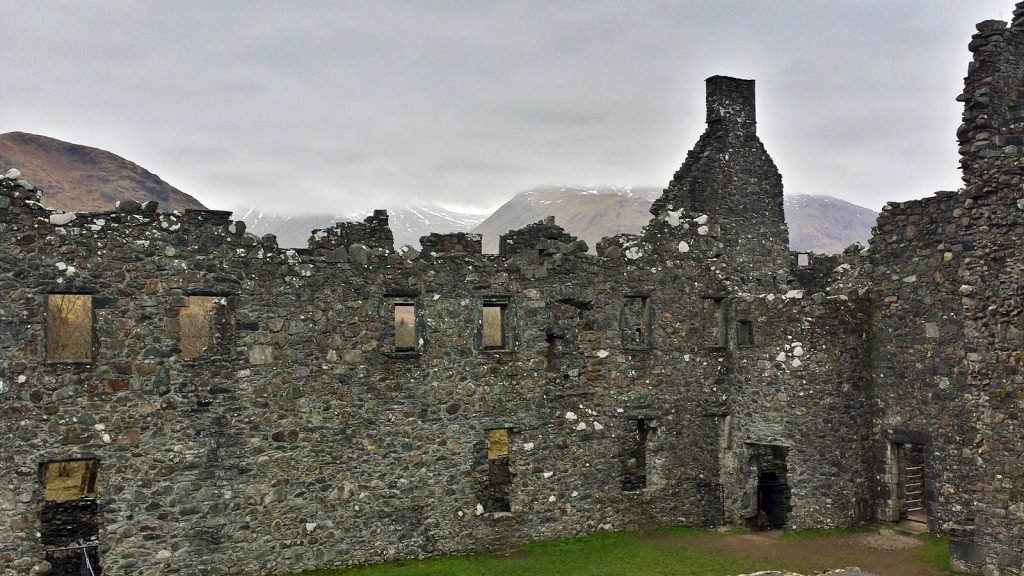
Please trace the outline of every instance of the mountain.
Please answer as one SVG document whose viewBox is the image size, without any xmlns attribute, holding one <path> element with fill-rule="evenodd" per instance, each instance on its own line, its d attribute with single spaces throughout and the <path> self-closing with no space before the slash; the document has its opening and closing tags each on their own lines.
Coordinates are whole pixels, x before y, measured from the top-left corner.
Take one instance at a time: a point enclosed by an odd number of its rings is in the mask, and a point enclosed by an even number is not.
<svg viewBox="0 0 1024 576">
<path fill-rule="evenodd" d="M 469 214 L 456 212 L 434 206 L 412 206 L 406 207 L 388 208 L 390 226 L 394 236 L 396 248 L 406 244 L 418 247 L 420 237 L 433 232 L 466 232 L 484 220 L 487 214 Z M 291 216 L 262 212 L 255 208 L 251 208 L 244 211 L 235 211 L 235 218 L 246 221 L 248 231 L 258 236 L 270 233 L 277 235 L 279 246 L 305 248 L 312 230 L 331 227 L 334 223 L 344 221 L 359 221 L 368 216 L 369 212 L 357 212 L 335 215 Z"/>
<path fill-rule="evenodd" d="M 651 217 L 649 207 L 662 190 L 654 188 L 608 188 L 551 187 L 538 188 L 517 194 L 472 231 L 483 234 L 484 252 L 497 252 L 498 237 L 506 232 L 540 220 L 549 215 L 568 232 L 586 241 L 592 250 L 600 238 L 620 233 L 638 233 Z M 876 212 L 833 197 L 821 195 L 786 195 L 784 201 L 785 212 L 790 231 L 790 245 L 792 250 L 822 253 L 838 253 L 854 242 L 867 243 L 877 216 Z"/>
<path fill-rule="evenodd" d="M 103 150 L 38 135 L 20 132 L 0 133 L 0 169 L 17 168 L 24 178 L 43 190 L 43 203 L 48 207 L 68 211 L 110 211 L 117 200 L 131 199 L 141 202 L 155 200 L 159 202 L 161 211 L 180 209 L 206 209 L 199 201 L 168 184 L 154 174 L 119 156 Z"/>
<path fill-rule="evenodd" d="M 557 223 L 570 233 L 586 241 L 592 252 L 600 238 L 624 232 L 638 232 L 652 218 L 649 209 L 653 200 L 661 195 L 661 189 L 651 188 L 579 187 L 540 187 L 518 194 L 479 224 L 473 231 L 483 235 L 483 252 L 497 252 L 499 235 L 553 215 Z"/>
<path fill-rule="evenodd" d="M 802 252 L 835 253 L 841 252 L 852 243 L 857 242 L 867 245 L 878 215 L 875 211 L 831 196 L 802 194 L 786 196 L 784 204 L 786 219 L 789 226 L 791 250 Z"/>
</svg>

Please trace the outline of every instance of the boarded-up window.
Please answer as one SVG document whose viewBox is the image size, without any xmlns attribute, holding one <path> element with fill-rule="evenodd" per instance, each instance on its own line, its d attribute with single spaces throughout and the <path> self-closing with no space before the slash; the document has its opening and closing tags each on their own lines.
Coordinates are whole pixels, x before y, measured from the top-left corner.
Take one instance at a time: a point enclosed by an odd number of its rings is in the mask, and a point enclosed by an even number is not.
<svg viewBox="0 0 1024 576">
<path fill-rule="evenodd" d="M 509 459 L 509 430 L 505 428 L 487 430 L 487 437 L 488 473 L 483 504 L 485 512 L 507 512 L 511 510 L 510 503 L 511 473 Z"/>
<path fill-rule="evenodd" d="M 42 464 L 42 481 L 44 489 L 44 500 L 48 502 L 59 502 L 75 500 L 82 498 L 97 498 L 97 488 L 98 461 L 94 459 L 74 460 L 50 462 Z"/>
<path fill-rule="evenodd" d="M 702 340 L 705 346 L 714 347 L 724 347 L 726 343 L 725 316 L 724 300 L 721 298 L 715 298 L 703 298 L 701 302 L 701 318 Z"/>
<path fill-rule="evenodd" d="M 620 318 L 620 327 L 623 346 L 628 349 L 643 349 L 648 347 L 649 339 L 648 300 L 647 296 L 628 296 L 624 298 Z"/>
<path fill-rule="evenodd" d="M 484 303 L 483 308 L 483 321 L 482 345 L 484 349 L 495 350 L 499 350 L 506 349 L 507 345 L 506 314 L 506 306 L 498 303 Z"/>
<path fill-rule="evenodd" d="M 180 310 L 179 316 L 181 356 L 185 358 L 196 358 L 200 356 L 214 343 L 215 329 L 215 314 L 217 307 L 224 303 L 224 298 L 215 296 L 193 296 L 188 297 L 188 305 Z"/>
<path fill-rule="evenodd" d="M 412 351 L 416 350 L 418 337 L 416 328 L 415 305 L 406 303 L 396 303 L 394 306 L 394 351 Z"/>
<path fill-rule="evenodd" d="M 738 347 L 747 347 L 755 345 L 754 334 L 754 325 L 752 320 L 739 320 L 736 324 L 736 341 Z"/>
<path fill-rule="evenodd" d="M 47 344 L 46 348 L 47 360 L 53 362 L 77 362 L 92 360 L 92 296 L 87 294 L 49 294 L 47 301 Z"/>
</svg>

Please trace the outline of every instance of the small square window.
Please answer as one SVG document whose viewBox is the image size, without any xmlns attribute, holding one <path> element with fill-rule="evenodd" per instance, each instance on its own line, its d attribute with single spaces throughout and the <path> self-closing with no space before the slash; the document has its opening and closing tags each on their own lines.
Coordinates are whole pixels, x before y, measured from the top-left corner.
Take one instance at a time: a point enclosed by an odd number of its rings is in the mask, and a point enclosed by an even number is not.
<svg viewBox="0 0 1024 576">
<path fill-rule="evenodd" d="M 755 345 L 754 332 L 754 328 L 753 321 L 749 320 L 739 320 L 736 324 L 736 338 L 738 347 L 749 347 Z"/>
<path fill-rule="evenodd" d="M 92 358 L 92 341 L 93 321 L 92 296 L 88 294 L 49 294 L 47 300 L 46 359 L 50 362 L 89 362 Z"/>
<path fill-rule="evenodd" d="M 397 352 L 410 352 L 417 350 L 418 338 L 416 323 L 415 304 L 411 303 L 396 303 L 394 306 L 393 321 L 394 337 L 394 350 Z"/>
<path fill-rule="evenodd" d="M 806 267 L 810 266 L 811 257 L 809 253 L 797 253 L 797 263 L 798 267 Z"/>
</svg>

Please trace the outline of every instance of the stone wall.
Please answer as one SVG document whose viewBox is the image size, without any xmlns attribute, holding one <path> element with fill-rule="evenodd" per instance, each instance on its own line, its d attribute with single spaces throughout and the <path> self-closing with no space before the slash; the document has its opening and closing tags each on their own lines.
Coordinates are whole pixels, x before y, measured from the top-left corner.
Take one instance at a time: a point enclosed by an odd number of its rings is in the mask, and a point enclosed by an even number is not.
<svg viewBox="0 0 1024 576">
<path fill-rule="evenodd" d="M 926 471 L 920 512 L 932 530 L 950 534 L 955 566 L 978 574 L 1019 574 L 1024 570 L 1024 485 L 1021 475 L 1024 330 L 1019 286 L 1024 275 L 1021 113 L 1014 97 L 1024 79 L 1024 3 L 1011 26 L 985 21 L 970 46 L 976 57 L 966 80 L 962 144 L 965 190 L 885 207 L 868 250 L 853 247 L 837 258 L 813 255 L 805 267 L 788 251 L 778 171 L 756 137 L 752 82 L 715 76 L 708 80 L 708 128 L 666 190 L 643 233 L 601 239 L 596 255 L 549 219 L 503 236 L 499 255 L 481 255 L 478 236 L 428 235 L 423 251 L 395 250 L 386 212 L 314 232 L 306 250 L 282 250 L 272 236 L 253 238 L 225 212 L 159 213 L 155 204 L 121 203 L 112 212 L 69 214 L 46 211 L 37 191 L 11 171 L 0 187 L 0 573 L 33 573 L 72 573 L 82 548 L 110 574 L 266 574 L 446 554 L 508 549 L 522 542 L 647 526 L 831 527 L 907 516 L 907 462 Z M 52 477 L 46 463 L 87 460 L 99 476 L 76 500 L 74 477 Z M 58 361 L 52 350 L 72 325 L 79 345 Z M 52 302 L 88 302 L 85 314 L 65 316 Z M 209 310 L 197 326 L 195 302 L 208 302 Z"/>
<path fill-rule="evenodd" d="M 537 223 L 503 237 L 501 256 L 481 255 L 476 237 L 433 235 L 424 253 L 393 251 L 385 213 L 313 233 L 308 250 L 281 250 L 272 237 L 253 238 L 225 212 L 164 213 L 127 202 L 111 213 L 63 214 L 45 211 L 29 184 L 6 178 L 0 188 L 0 259 L 4 425 L 0 434 L 0 506 L 12 520 L 0 524 L 0 541 L 12 543 L 0 558 L 8 573 L 26 572 L 46 555 L 38 536 L 48 505 L 36 471 L 42 461 L 88 456 L 98 460 L 99 557 L 108 574 L 262 574 L 451 553 L 506 549 L 522 542 L 649 525 L 747 523 L 759 514 L 728 503 L 747 498 L 753 470 L 734 466 L 751 442 L 785 443 L 792 497 L 791 527 L 849 524 L 861 518 L 847 506 L 868 497 L 862 477 L 830 481 L 837 470 L 861 466 L 865 451 L 853 407 L 862 401 L 857 359 L 862 358 L 864 313 L 855 303 L 773 288 L 786 272 L 749 270 L 744 250 L 724 242 L 722 225 L 710 215 L 674 208 L 655 217 L 642 235 L 608 239 L 598 257 L 552 222 Z M 87 294 L 91 303 L 90 355 L 76 362 L 47 362 L 48 294 Z M 181 353 L 191 296 L 219 296 L 204 352 L 193 359 Z M 505 333 L 498 349 L 483 347 L 483 307 L 499 307 Z M 399 348 L 396 308 L 410 307 L 414 345 Z M 737 343 L 735 321 L 748 321 L 753 341 Z M 836 380 L 851 382 L 851 397 L 821 389 Z M 773 284 L 752 294 L 738 289 L 768 278 Z M 496 457 L 488 438 L 508 437 Z M 843 416 L 811 410 L 823 401 Z"/>
</svg>

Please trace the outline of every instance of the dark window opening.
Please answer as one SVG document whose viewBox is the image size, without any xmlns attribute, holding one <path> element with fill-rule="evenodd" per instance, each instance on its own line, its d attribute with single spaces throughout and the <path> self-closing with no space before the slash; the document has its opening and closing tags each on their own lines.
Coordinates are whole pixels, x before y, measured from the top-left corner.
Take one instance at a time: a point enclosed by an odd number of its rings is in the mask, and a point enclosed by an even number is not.
<svg viewBox="0 0 1024 576">
<path fill-rule="evenodd" d="M 726 343 L 726 328 L 724 299 L 716 297 L 702 298 L 701 307 L 701 319 L 702 341 L 706 347 L 719 348 L 724 347 Z"/>
<path fill-rule="evenodd" d="M 626 296 L 623 301 L 620 319 L 620 327 L 623 346 L 628 349 L 644 349 L 648 347 L 650 339 L 649 335 L 651 323 L 649 319 L 648 296 Z"/>
<path fill-rule="evenodd" d="M 484 511 L 489 513 L 498 512 L 510 512 L 511 472 L 509 458 L 510 451 L 509 446 L 510 439 L 509 428 L 487 430 L 487 476 L 483 503 Z"/>
<path fill-rule="evenodd" d="M 645 418 L 639 418 L 630 421 L 629 425 L 631 429 L 627 430 L 628 443 L 624 451 L 622 481 L 622 491 L 639 491 L 647 488 L 647 448 L 649 436 L 654 431 Z"/>
<path fill-rule="evenodd" d="M 93 321 L 92 294 L 49 294 L 47 298 L 46 359 L 50 362 L 89 362 L 92 358 L 92 343 Z"/>
<path fill-rule="evenodd" d="M 736 334 L 737 346 L 742 347 L 747 347 L 752 346 L 755 344 L 753 320 L 741 320 L 736 323 Z"/>
</svg>

